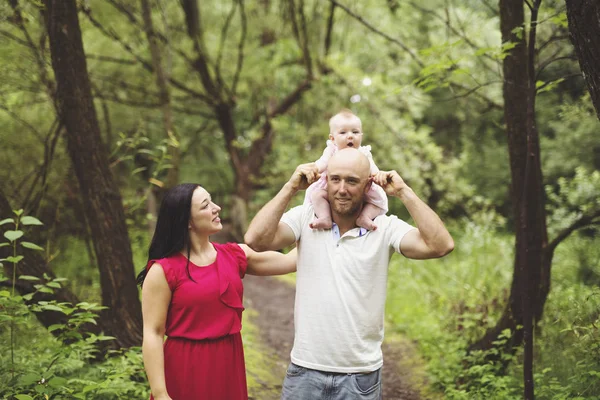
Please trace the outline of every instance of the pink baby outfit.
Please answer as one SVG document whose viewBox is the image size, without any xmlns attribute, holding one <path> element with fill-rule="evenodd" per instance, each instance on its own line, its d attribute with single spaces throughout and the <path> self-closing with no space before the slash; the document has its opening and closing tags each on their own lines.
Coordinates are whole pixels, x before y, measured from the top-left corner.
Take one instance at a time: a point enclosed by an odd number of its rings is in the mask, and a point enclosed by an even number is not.
<svg viewBox="0 0 600 400">
<path fill-rule="evenodd" d="M 323 152 L 322 156 L 315 162 L 321 175 L 319 179 L 308 187 L 305 197 L 304 204 L 312 204 L 311 198 L 313 191 L 321 189 L 326 190 L 327 186 L 327 167 L 329 160 L 338 150 L 337 145 L 332 140 L 327 140 L 327 145 Z M 388 200 L 385 191 L 378 185 L 373 183 L 365 196 L 365 201 L 374 205 L 383 210 L 382 215 L 388 212 Z M 357 149 L 368 158 L 370 165 L 370 174 L 372 175 L 378 173 L 379 169 L 374 162 L 371 152 L 371 145 L 366 146 L 361 146 Z"/>
</svg>

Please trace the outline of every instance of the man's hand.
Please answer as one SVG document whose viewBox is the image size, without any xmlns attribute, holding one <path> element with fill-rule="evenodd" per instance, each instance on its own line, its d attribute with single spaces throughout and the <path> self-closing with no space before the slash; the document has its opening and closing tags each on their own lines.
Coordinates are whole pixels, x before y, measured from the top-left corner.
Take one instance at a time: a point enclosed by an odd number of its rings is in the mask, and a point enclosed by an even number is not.
<svg viewBox="0 0 600 400">
<path fill-rule="evenodd" d="M 387 195 L 391 196 L 400 197 L 402 193 L 405 189 L 410 189 L 408 186 L 396 171 L 392 170 L 393 171 L 380 171 L 376 174 L 372 176 L 372 181 L 383 188 Z"/>
<path fill-rule="evenodd" d="M 320 175 L 318 171 L 318 168 L 315 163 L 308 163 L 306 164 L 302 164 L 298 166 L 290 179 L 288 183 L 294 191 L 303 190 L 307 189 L 311 184 L 320 178 Z"/>
</svg>

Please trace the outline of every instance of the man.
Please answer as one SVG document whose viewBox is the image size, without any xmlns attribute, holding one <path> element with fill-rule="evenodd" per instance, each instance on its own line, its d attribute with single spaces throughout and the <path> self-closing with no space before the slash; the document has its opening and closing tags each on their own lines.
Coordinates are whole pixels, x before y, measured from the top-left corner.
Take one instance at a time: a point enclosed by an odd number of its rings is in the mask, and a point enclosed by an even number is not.
<svg viewBox="0 0 600 400">
<path fill-rule="evenodd" d="M 441 257 L 452 251 L 454 246 L 452 238 L 437 215 L 406 184 L 396 171 L 380 173 L 372 179 L 383 188 L 388 196 L 398 197 L 406 207 L 416 223 L 416 229 L 395 216 L 381 215 L 374 220 L 378 230 L 370 231 L 356 227 L 356 220 L 364 203 L 364 195 L 371 184 L 368 159 L 356 149 L 348 148 L 339 151 L 330 159 L 327 172 L 327 188 L 334 226 L 329 230 L 312 230 L 309 225 L 314 213 L 311 205 L 298 206 L 284 214 L 287 205 L 297 191 L 305 188 L 319 177 L 315 164 L 301 164 L 278 194 L 262 208 L 252 221 L 245 236 L 246 243 L 256 250 L 279 249 L 297 242 L 298 252 L 295 313 L 295 336 L 291 359 L 283 386 L 282 400 L 330 399 L 335 400 L 362 399 L 381 399 L 381 377 L 383 332 L 388 263 L 393 252 L 398 252 L 409 258 L 422 259 Z"/>
</svg>

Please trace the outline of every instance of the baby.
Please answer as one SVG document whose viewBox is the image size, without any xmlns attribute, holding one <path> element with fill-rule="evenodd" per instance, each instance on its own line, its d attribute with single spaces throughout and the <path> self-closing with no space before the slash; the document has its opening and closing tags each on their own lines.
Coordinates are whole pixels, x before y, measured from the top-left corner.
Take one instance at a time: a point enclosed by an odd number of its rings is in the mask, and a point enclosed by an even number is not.
<svg viewBox="0 0 600 400">
<path fill-rule="evenodd" d="M 336 151 L 349 147 L 354 147 L 366 155 L 370 163 L 370 172 L 371 176 L 378 174 L 379 170 L 372 158 L 370 146 L 361 146 L 362 138 L 362 127 L 361 120 L 349 110 L 343 109 L 329 120 L 330 132 L 326 147 L 320 159 L 315 162 L 321 175 L 320 179 L 312 184 L 306 191 L 305 202 L 312 203 L 314 209 L 315 217 L 310 225 L 311 229 L 332 229 L 332 217 L 326 188 L 327 184 L 326 171 L 329 159 Z M 374 218 L 387 212 L 387 197 L 384 190 L 373 182 L 365 196 L 365 204 L 356 221 L 357 226 L 370 230 L 376 230 L 376 226 L 373 221 Z"/>
</svg>

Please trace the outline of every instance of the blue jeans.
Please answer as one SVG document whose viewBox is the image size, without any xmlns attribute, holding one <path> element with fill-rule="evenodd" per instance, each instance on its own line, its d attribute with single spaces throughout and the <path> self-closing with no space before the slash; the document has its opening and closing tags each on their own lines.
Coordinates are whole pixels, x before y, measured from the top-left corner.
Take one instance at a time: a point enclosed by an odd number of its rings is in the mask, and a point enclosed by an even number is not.
<svg viewBox="0 0 600 400">
<path fill-rule="evenodd" d="M 368 373 L 351 373 L 353 374 L 327 372 L 319 371 L 306 368 L 290 363 L 287 370 L 283 385 L 281 400 L 382 400 L 381 375 L 381 369 Z"/>
</svg>

